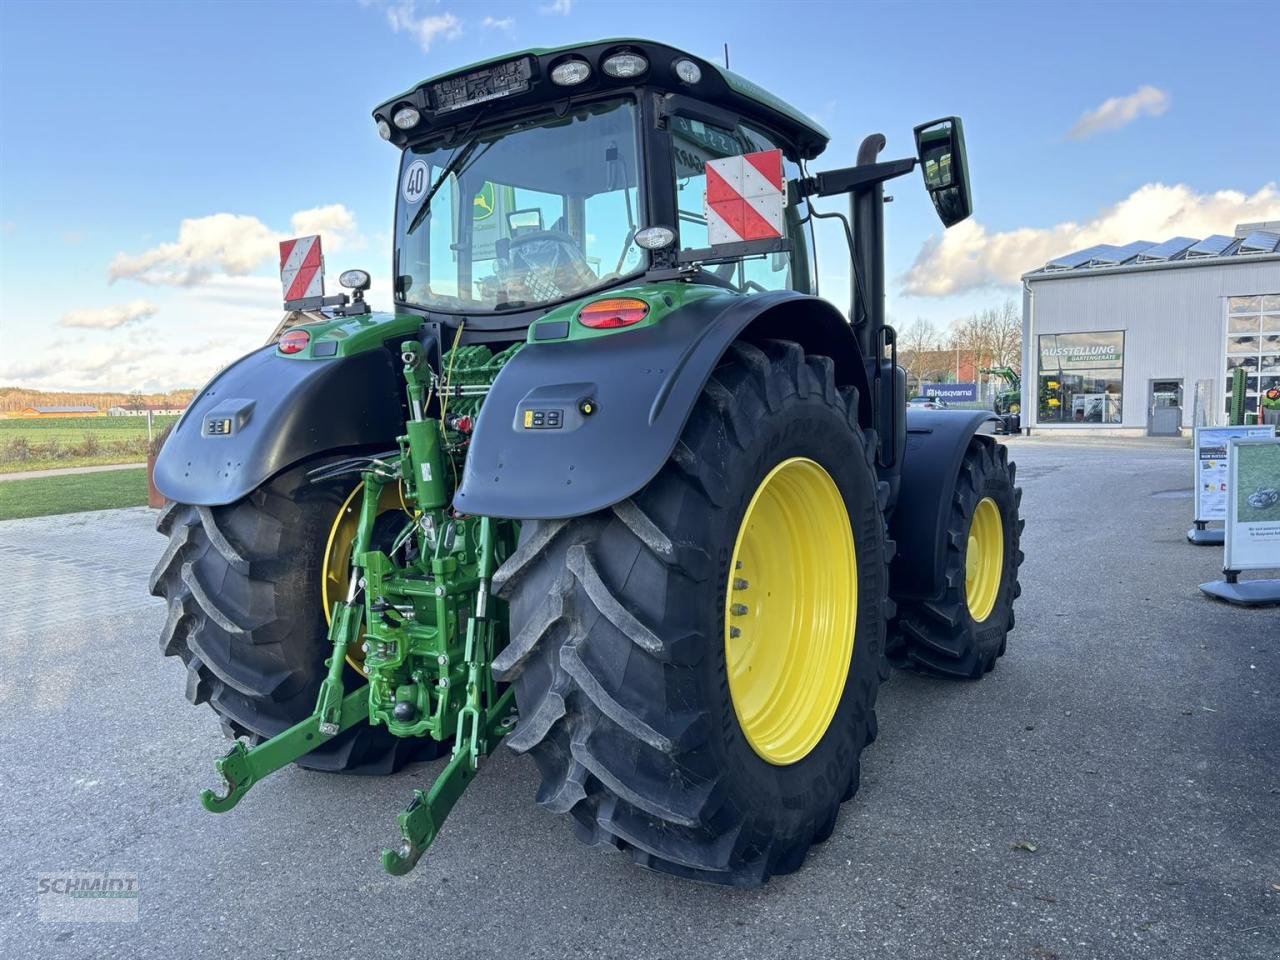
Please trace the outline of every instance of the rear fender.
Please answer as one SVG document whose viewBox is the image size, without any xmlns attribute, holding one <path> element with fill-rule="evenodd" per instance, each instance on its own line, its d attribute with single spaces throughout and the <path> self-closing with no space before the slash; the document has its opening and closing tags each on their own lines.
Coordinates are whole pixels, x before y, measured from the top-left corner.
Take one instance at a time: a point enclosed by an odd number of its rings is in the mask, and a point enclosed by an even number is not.
<svg viewBox="0 0 1280 960">
<path fill-rule="evenodd" d="M 902 460 L 901 481 L 896 504 L 890 520 L 890 532 L 898 548 L 891 567 L 891 593 L 896 598 L 930 599 L 940 596 L 943 590 L 943 564 L 946 553 L 944 539 L 954 491 L 962 461 L 971 441 L 996 443 L 990 435 L 999 420 L 989 411 L 908 410 L 906 414 L 906 450 Z"/>
<path fill-rule="evenodd" d="M 669 459 L 699 395 L 730 344 L 737 339 L 789 339 L 833 360 L 838 384 L 858 386 L 864 404 L 870 403 L 866 371 L 857 344 L 843 316 L 828 302 L 789 290 L 757 295 L 720 294 L 690 301 L 650 326 L 605 336 L 549 343 L 530 342 L 502 370 L 482 407 L 454 505 L 460 512 L 521 520 L 578 517 L 623 501 L 645 486 Z"/>
<path fill-rule="evenodd" d="M 282 470 L 320 453 L 373 445 L 392 448 L 403 428 L 398 369 L 389 350 L 378 348 L 351 356 L 322 360 L 301 360 L 280 356 L 272 345 L 246 356 L 223 371 L 200 392 L 165 443 L 155 464 L 155 487 L 169 500 L 201 506 L 227 505 L 243 497 Z"/>
</svg>

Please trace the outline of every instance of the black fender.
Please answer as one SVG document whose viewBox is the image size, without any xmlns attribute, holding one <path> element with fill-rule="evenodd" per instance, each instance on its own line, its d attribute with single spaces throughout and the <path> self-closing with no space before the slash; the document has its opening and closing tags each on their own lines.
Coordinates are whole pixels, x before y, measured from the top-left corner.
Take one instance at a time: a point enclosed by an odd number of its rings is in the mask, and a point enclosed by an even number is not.
<svg viewBox="0 0 1280 960">
<path fill-rule="evenodd" d="M 198 394 L 165 443 L 156 462 L 154 478 L 157 489 L 169 500 L 201 506 L 225 505 L 240 499 L 282 470 L 322 452 L 376 445 L 393 448 L 404 424 L 399 392 L 399 370 L 389 351 L 379 348 L 346 358 L 298 360 L 280 356 L 272 344 L 246 356 L 222 371 Z"/>
<path fill-rule="evenodd" d="M 891 592 L 893 596 L 927 600 L 939 596 L 943 589 L 944 536 L 954 489 L 964 455 L 971 441 L 977 436 L 982 442 L 998 442 L 986 434 L 994 430 L 998 420 L 992 412 L 980 410 L 917 410 L 909 408 L 906 413 L 906 447 L 901 467 L 901 479 L 897 501 L 890 519 L 890 536 L 896 541 L 897 551 L 891 565 Z"/>
<path fill-rule="evenodd" d="M 697 399 L 729 345 L 740 337 L 789 339 L 833 360 L 838 384 L 858 386 L 864 404 L 870 404 L 866 370 L 854 335 L 838 310 L 826 301 L 789 290 L 756 295 L 724 294 L 697 300 L 677 309 L 652 326 L 590 339 L 528 344 L 502 369 L 481 409 L 454 505 L 462 513 L 517 519 L 553 519 L 584 515 L 625 500 L 646 485 L 669 459 Z M 524 426 L 525 413 L 542 413 L 538 425 Z"/>
</svg>

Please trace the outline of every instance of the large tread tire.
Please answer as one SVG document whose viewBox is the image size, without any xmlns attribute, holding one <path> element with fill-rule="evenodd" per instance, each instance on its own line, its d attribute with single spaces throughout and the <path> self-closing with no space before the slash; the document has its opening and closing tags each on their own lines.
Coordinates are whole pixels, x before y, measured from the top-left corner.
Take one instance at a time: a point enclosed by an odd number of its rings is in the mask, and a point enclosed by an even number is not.
<svg viewBox="0 0 1280 960">
<path fill-rule="evenodd" d="M 971 440 L 963 460 L 952 499 L 945 540 L 944 591 L 939 599 L 925 601 L 897 597 L 897 614 L 889 628 L 888 655 L 893 666 L 917 672 L 958 679 L 978 679 L 990 672 L 1006 650 L 1008 634 L 1015 626 L 1014 602 L 1020 595 L 1019 571 L 1024 555 L 1019 546 L 1025 522 L 1019 515 L 1022 492 L 1016 484 L 1016 464 L 1010 461 L 1005 444 L 977 436 Z M 994 500 L 1000 511 L 1004 536 L 1004 568 L 995 606 L 983 622 L 975 622 L 969 612 L 965 589 L 965 554 L 970 526 L 977 504 L 986 496 Z"/>
<path fill-rule="evenodd" d="M 194 704 L 207 703 L 221 718 L 225 734 L 255 743 L 280 733 L 312 713 L 330 649 L 321 596 L 321 571 L 326 541 L 337 512 L 355 483 L 350 479 L 310 485 L 301 467 L 278 476 L 233 505 L 206 507 L 170 502 L 160 515 L 156 528 L 170 540 L 152 575 L 149 589 L 168 603 L 168 616 L 159 641 L 163 655 L 178 657 L 186 668 L 186 697 Z M 363 723 L 334 738 L 300 760 L 299 765 L 316 770 L 380 775 L 392 773 L 411 760 L 432 758 L 440 751 L 435 741 L 399 738 Z M 347 667 L 348 690 L 363 680 Z"/>
<path fill-rule="evenodd" d="M 798 869 L 811 845 L 832 834 L 840 804 L 858 788 L 860 754 L 876 734 L 875 699 L 881 681 L 890 549 L 882 516 L 886 486 L 877 482 L 872 464 L 873 441 L 858 428 L 856 392 L 837 390 L 829 358 L 805 355 L 796 343 L 773 341 L 756 346 L 739 341 L 715 371 L 694 410 L 669 463 L 643 490 L 609 509 L 576 519 L 524 523 L 519 547 L 495 575 L 495 588 L 511 605 L 511 642 L 493 663 L 498 680 L 514 683 L 521 721 L 506 741 L 515 751 L 530 753 L 543 776 L 537 802 L 552 811 L 570 814 L 582 841 L 624 850 L 645 867 L 697 880 L 746 886 Z M 848 680 L 832 723 L 811 753 L 790 766 L 770 766 L 750 747 L 737 720 L 729 691 L 722 634 L 729 561 L 747 502 L 768 470 L 790 456 L 807 456 L 820 462 L 840 487 L 853 525 L 859 574 L 858 625 Z"/>
</svg>

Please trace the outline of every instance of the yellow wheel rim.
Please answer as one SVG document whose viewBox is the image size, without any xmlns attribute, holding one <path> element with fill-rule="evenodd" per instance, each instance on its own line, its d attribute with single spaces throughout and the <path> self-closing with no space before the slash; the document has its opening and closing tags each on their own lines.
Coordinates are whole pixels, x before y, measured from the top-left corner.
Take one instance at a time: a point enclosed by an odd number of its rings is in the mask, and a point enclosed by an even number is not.
<svg viewBox="0 0 1280 960">
<path fill-rule="evenodd" d="M 756 754 L 773 765 L 790 765 L 806 757 L 824 736 L 843 695 L 853 651 L 857 612 L 857 569 L 852 528 L 841 493 L 827 471 L 808 458 L 791 458 L 775 466 L 760 484 L 748 506 L 736 539 L 726 593 L 724 629 L 726 659 L 731 697 L 740 726 Z"/>
<path fill-rule="evenodd" d="M 1003 573 L 1004 549 L 1003 523 L 999 508 L 992 498 L 984 498 L 977 504 L 970 527 L 965 558 L 967 604 L 971 618 L 978 623 L 984 622 L 990 615 L 997 599 Z"/>
<path fill-rule="evenodd" d="M 335 602 L 346 598 L 349 587 L 352 555 L 359 524 L 360 505 L 358 501 L 363 491 L 363 483 L 359 483 L 339 509 L 327 538 L 322 565 L 322 602 L 327 625 L 332 621 L 332 608 Z M 380 497 L 378 515 L 404 509 L 398 485 L 385 487 Z M 364 676 L 363 653 L 359 643 L 348 649 L 347 662 Z"/>
<path fill-rule="evenodd" d="M 1014 403 L 1010 405 L 1009 410 L 1011 414 L 1020 414 L 1020 403 Z"/>
</svg>

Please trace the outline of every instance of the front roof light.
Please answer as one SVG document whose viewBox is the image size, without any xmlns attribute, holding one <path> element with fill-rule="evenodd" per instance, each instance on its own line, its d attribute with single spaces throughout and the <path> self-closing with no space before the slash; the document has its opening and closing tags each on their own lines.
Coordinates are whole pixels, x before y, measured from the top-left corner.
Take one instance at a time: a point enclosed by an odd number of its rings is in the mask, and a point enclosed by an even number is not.
<svg viewBox="0 0 1280 960">
<path fill-rule="evenodd" d="M 379 135 L 382 139 L 390 141 L 392 134 L 391 126 L 383 119 L 378 119 L 377 124 L 377 128 Z"/>
<path fill-rule="evenodd" d="M 662 226 L 654 226 L 639 230 L 635 235 L 634 240 L 640 247 L 650 250 L 663 248 L 673 243 L 676 235 L 672 229 Z"/>
<path fill-rule="evenodd" d="M 692 60 L 685 58 L 681 58 L 675 62 L 674 68 L 678 78 L 682 81 L 688 84 L 697 84 L 701 79 L 701 71 L 698 65 Z"/>
<path fill-rule="evenodd" d="M 647 70 L 649 65 L 647 59 L 638 53 L 630 52 L 618 52 L 605 59 L 602 64 L 602 70 L 608 76 L 619 79 L 624 79 L 639 76 Z"/>
<path fill-rule="evenodd" d="M 551 79 L 553 83 L 562 86 L 574 86 L 584 82 L 591 76 L 591 68 L 586 61 L 579 59 L 570 59 L 559 64 L 551 70 Z"/>
<path fill-rule="evenodd" d="M 421 116 L 418 110 L 411 106 L 404 106 L 395 112 L 392 118 L 395 126 L 403 130 L 408 130 L 415 126 L 419 123 Z"/>
</svg>

